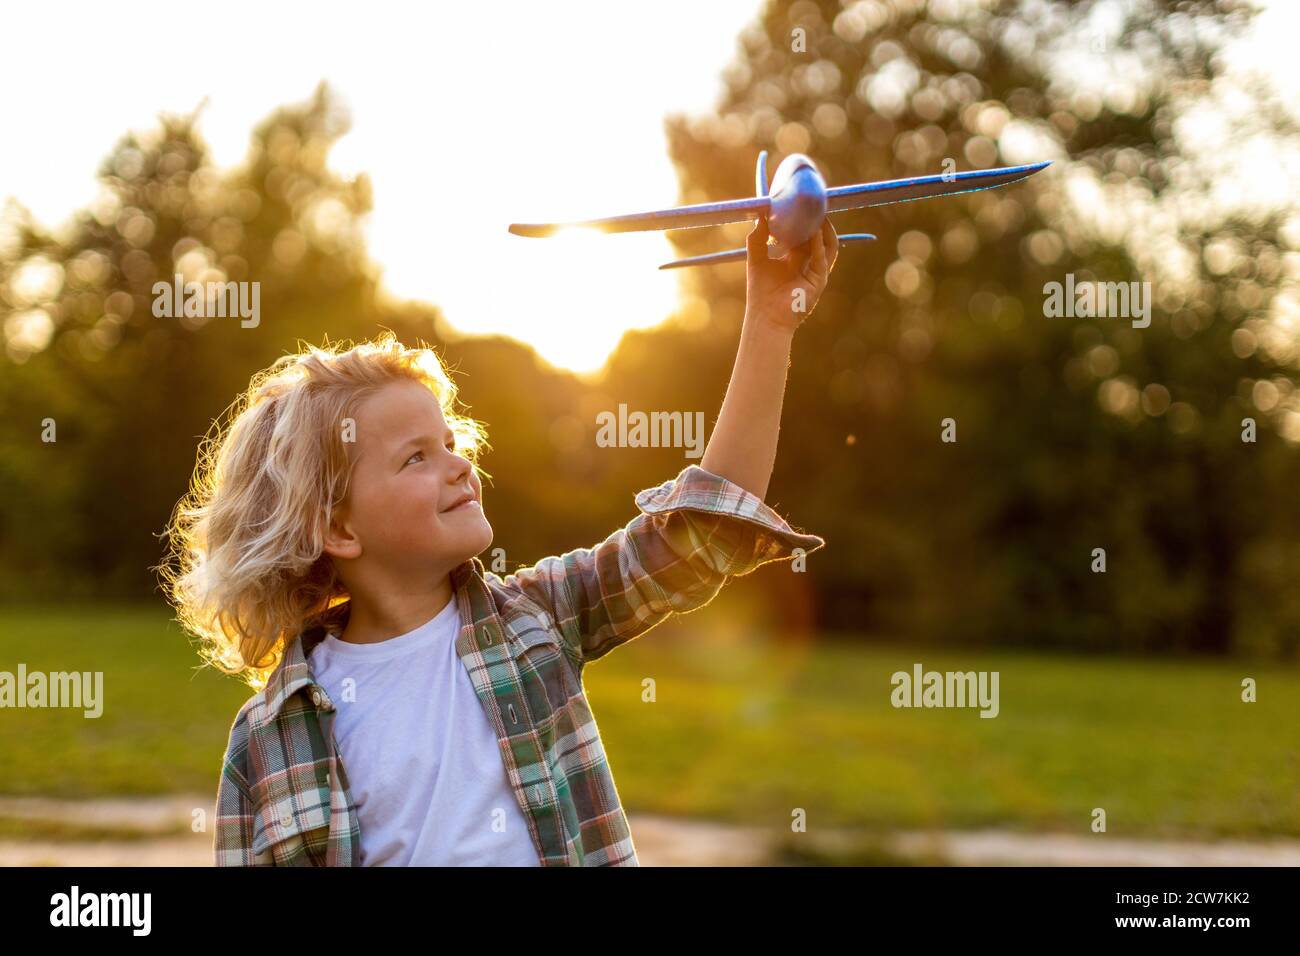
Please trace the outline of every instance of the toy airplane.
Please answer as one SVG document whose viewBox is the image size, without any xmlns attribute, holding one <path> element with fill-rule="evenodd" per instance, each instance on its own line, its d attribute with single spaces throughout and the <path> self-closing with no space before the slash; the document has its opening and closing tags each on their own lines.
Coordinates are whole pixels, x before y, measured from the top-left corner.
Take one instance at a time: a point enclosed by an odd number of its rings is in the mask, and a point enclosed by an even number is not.
<svg viewBox="0 0 1300 956">
<path fill-rule="evenodd" d="M 525 237 L 545 237 L 565 228 L 584 227 L 606 232 L 628 232 L 703 227 L 769 216 L 769 258 L 780 258 L 818 233 L 827 214 L 858 208 L 957 194 L 1015 183 L 1050 165 L 1050 162 L 985 170 L 961 172 L 828 188 L 812 160 L 802 153 L 789 154 L 778 166 L 769 187 L 766 173 L 768 152 L 762 151 L 757 159 L 755 198 L 700 204 L 581 222 L 541 224 L 510 224 L 509 232 Z M 745 248 L 680 259 L 661 265 L 660 269 L 714 264 L 746 259 Z M 841 243 L 876 239 L 871 233 L 838 235 Z"/>
</svg>

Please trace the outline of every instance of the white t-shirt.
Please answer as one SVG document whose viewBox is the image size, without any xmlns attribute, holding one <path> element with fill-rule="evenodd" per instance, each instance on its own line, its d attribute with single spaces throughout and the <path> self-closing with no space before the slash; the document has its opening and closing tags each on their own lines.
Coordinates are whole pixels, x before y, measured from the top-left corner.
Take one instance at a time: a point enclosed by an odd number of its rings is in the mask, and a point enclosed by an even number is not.
<svg viewBox="0 0 1300 956">
<path fill-rule="evenodd" d="M 344 643 L 331 633 L 308 656 L 314 679 L 324 687 L 336 708 L 334 732 L 358 815 L 362 865 L 433 866 L 541 866 L 518 801 L 509 786 L 497 738 L 454 645 L 461 623 L 455 595 L 434 619 L 409 633 L 373 644 Z"/>
</svg>

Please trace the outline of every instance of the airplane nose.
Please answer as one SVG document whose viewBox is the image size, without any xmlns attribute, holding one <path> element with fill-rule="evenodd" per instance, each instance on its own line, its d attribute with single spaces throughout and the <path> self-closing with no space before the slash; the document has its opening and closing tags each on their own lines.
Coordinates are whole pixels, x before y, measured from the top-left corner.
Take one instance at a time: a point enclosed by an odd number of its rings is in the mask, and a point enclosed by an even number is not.
<svg viewBox="0 0 1300 956">
<path fill-rule="evenodd" d="M 797 168 L 783 189 L 772 197 L 769 225 L 770 234 L 787 247 L 798 246 L 810 239 L 820 228 L 826 214 L 827 202 L 825 183 L 815 167 L 807 165 Z"/>
</svg>

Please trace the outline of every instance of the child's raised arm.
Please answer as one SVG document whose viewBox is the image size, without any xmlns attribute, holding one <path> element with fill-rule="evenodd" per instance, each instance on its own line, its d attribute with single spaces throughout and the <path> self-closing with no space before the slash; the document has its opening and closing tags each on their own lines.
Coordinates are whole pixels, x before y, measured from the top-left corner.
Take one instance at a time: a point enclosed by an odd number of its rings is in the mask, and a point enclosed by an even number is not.
<svg viewBox="0 0 1300 956">
<path fill-rule="evenodd" d="M 793 333 L 819 301 L 838 253 L 838 240 L 829 220 L 825 220 L 821 231 L 807 243 L 779 259 L 767 258 L 767 220 L 759 219 L 747 240 L 747 297 L 739 349 L 722 408 L 701 463 L 704 469 L 728 479 L 762 499 L 766 494 L 774 464 Z"/>
<path fill-rule="evenodd" d="M 748 239 L 747 303 L 739 350 L 720 415 L 700 465 L 687 466 L 672 482 L 641 492 L 635 500 L 642 513 L 598 545 L 549 558 L 505 578 L 505 586 L 522 592 L 553 615 L 579 667 L 651 628 L 671 614 L 690 611 L 709 603 L 730 576 L 745 575 L 764 563 L 815 550 L 826 543 L 819 536 L 797 532 L 764 501 L 774 462 L 792 335 L 820 297 L 837 254 L 838 242 L 828 221 L 808 244 L 775 261 L 767 257 L 767 223 L 761 219 Z"/>
</svg>

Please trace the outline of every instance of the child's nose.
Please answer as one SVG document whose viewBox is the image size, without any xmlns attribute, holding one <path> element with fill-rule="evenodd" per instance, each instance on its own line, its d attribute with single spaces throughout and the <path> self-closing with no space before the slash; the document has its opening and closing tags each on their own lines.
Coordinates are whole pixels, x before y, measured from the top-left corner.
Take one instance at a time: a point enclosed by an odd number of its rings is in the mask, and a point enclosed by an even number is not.
<svg viewBox="0 0 1300 956">
<path fill-rule="evenodd" d="M 452 451 L 452 460 L 451 471 L 456 484 L 463 484 L 465 475 L 472 470 L 472 465 L 468 460 Z"/>
</svg>

